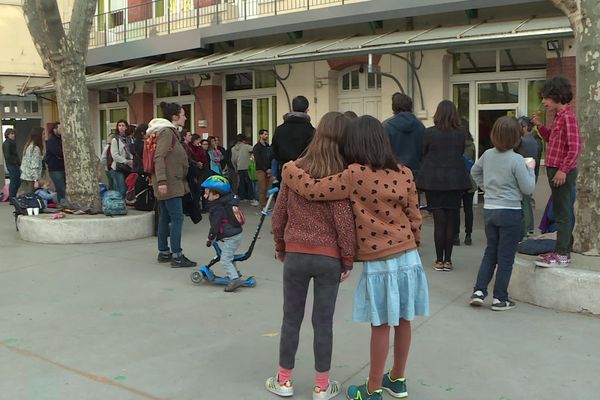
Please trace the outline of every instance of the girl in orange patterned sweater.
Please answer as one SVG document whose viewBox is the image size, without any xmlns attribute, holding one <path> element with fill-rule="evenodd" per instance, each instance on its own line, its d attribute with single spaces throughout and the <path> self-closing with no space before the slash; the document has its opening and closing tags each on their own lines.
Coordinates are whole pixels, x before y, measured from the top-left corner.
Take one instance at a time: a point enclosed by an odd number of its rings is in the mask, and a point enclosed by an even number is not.
<svg viewBox="0 0 600 400">
<path fill-rule="evenodd" d="M 411 320 L 417 315 L 429 315 L 428 286 L 417 249 L 420 239 L 421 219 L 416 188 L 410 169 L 397 164 L 392 154 L 389 142 L 379 121 L 371 116 L 363 116 L 355 120 L 347 135 L 343 153 L 349 166 L 343 173 L 320 179 L 315 179 L 291 162 L 285 165 L 282 175 L 290 189 L 307 199 L 316 201 L 350 199 L 355 217 L 358 250 L 356 258 L 363 262 L 363 272 L 356 290 L 353 319 L 357 322 L 369 322 L 371 326 L 371 366 L 367 384 L 348 387 L 347 394 L 348 399 L 382 399 L 382 387 L 395 397 L 407 397 L 407 391 L 404 375 L 411 339 Z M 389 348 L 389 328 L 394 327 L 394 367 L 384 375 L 385 364 Z"/>
<path fill-rule="evenodd" d="M 267 390 L 282 397 L 293 396 L 292 376 L 299 339 L 299 332 L 305 312 L 305 306 L 309 282 L 313 279 L 314 293 L 312 319 L 314 332 L 315 384 L 313 391 L 313 400 L 327 400 L 339 394 L 339 383 L 329 379 L 332 354 L 333 328 L 333 316 L 340 282 L 347 277 L 352 266 L 356 245 L 352 209 L 348 200 L 313 203 L 290 191 L 284 181 L 277 199 L 272 219 L 272 227 L 277 258 L 284 263 L 283 272 L 284 312 L 279 351 L 279 367 L 276 375 L 268 378 L 265 384 Z M 305 154 L 297 163 L 312 175 L 322 177 L 342 171 L 346 165 L 340 151 L 340 147 L 346 137 L 348 120 L 339 112 L 329 112 L 322 117 L 314 137 Z"/>
</svg>

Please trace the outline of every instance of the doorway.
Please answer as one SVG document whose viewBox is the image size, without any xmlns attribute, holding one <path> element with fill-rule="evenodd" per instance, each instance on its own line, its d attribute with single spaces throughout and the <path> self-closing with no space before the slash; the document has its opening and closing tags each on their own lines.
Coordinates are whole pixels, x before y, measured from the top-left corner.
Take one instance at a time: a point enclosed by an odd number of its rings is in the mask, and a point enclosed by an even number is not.
<svg viewBox="0 0 600 400">
<path fill-rule="evenodd" d="M 227 146 L 230 146 L 237 141 L 237 135 L 241 133 L 245 135 L 253 145 L 258 141 L 257 133 L 261 129 L 268 129 L 271 138 L 276 125 L 277 117 L 277 103 L 276 96 L 260 96 L 258 97 L 250 97 L 232 98 L 226 99 L 225 113 L 226 141 Z"/>
</svg>

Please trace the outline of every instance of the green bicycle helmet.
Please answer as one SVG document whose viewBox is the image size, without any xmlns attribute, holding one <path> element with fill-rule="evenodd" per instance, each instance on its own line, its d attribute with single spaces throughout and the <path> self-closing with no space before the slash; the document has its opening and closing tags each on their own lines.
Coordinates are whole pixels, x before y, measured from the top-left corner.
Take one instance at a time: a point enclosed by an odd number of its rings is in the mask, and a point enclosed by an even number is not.
<svg viewBox="0 0 600 400">
<path fill-rule="evenodd" d="M 222 194 L 226 194 L 231 192 L 231 186 L 229 182 L 225 177 L 218 175 L 213 175 L 206 179 L 201 185 L 201 187 L 212 190 L 214 190 Z"/>
</svg>

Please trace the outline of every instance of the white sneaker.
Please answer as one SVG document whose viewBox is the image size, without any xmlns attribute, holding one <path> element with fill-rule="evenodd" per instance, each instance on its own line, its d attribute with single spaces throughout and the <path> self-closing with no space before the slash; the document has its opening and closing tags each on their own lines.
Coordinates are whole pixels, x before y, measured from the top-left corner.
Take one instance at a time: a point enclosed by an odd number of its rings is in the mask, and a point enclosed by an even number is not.
<svg viewBox="0 0 600 400">
<path fill-rule="evenodd" d="M 291 381 L 286 381 L 283 385 L 278 382 L 277 373 L 274 377 L 270 377 L 266 380 L 265 385 L 266 389 L 270 392 L 282 397 L 288 397 L 293 396 L 293 386 Z"/>
<path fill-rule="evenodd" d="M 257 207 L 259 204 L 260 203 L 256 200 L 251 200 L 250 203 L 251 206 Z"/>
<path fill-rule="evenodd" d="M 336 381 L 329 380 L 329 384 L 326 390 L 322 390 L 320 387 L 316 386 L 313 389 L 313 400 L 327 400 L 332 398 L 336 396 L 340 391 L 340 387 L 338 382 Z"/>
</svg>

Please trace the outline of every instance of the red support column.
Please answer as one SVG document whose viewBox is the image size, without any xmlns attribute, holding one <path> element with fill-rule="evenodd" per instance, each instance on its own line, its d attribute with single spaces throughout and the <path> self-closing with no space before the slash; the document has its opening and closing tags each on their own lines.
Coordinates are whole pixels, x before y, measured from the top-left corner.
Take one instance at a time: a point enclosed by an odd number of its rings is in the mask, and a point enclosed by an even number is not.
<svg viewBox="0 0 600 400">
<path fill-rule="evenodd" d="M 200 134 L 208 132 L 210 136 L 215 136 L 220 137 L 223 141 L 223 104 L 222 87 L 215 85 L 205 85 L 207 86 L 202 86 L 197 89 L 197 94 L 201 104 L 197 102 L 195 104 L 195 112 L 194 131 Z M 206 127 L 199 127 L 197 122 L 201 120 L 205 120 L 207 123 Z"/>
<path fill-rule="evenodd" d="M 130 105 L 129 114 L 131 121 L 128 121 L 133 124 L 147 123 L 154 117 L 153 94 L 151 93 L 135 93 L 129 97 L 129 101 Z"/>
</svg>

